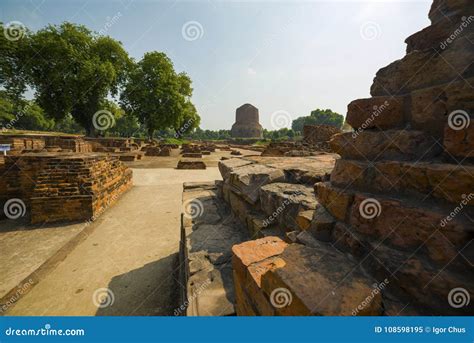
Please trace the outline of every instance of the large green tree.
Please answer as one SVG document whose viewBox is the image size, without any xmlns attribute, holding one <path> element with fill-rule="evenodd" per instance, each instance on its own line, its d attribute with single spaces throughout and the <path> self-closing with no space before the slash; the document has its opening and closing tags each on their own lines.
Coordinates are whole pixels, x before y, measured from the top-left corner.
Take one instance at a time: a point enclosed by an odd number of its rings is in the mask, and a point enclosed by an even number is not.
<svg viewBox="0 0 474 343">
<path fill-rule="evenodd" d="M 123 91 L 121 97 L 121 104 L 127 112 L 131 113 L 137 117 L 140 123 L 146 127 L 148 137 L 151 138 L 156 130 L 164 130 L 168 128 L 172 128 L 177 132 L 181 130 L 187 122 L 196 127 L 199 123 L 199 117 L 195 108 L 189 100 L 192 94 L 191 79 L 184 73 L 176 73 L 171 61 L 164 53 L 158 52 L 151 52 L 145 54 L 142 60 L 137 63 L 129 74 L 129 78 Z"/>
<path fill-rule="evenodd" d="M 304 125 L 322 125 L 320 124 L 329 125 L 335 126 L 341 128 L 344 120 L 343 116 L 329 109 L 321 110 L 323 109 L 317 109 L 313 110 L 309 116 L 305 116 L 299 117 L 292 122 L 292 129 L 298 132 L 302 132 Z"/>
<path fill-rule="evenodd" d="M 103 108 L 107 96 L 117 95 L 120 87 L 126 79 L 126 74 L 131 62 L 121 43 L 109 37 L 100 36 L 95 34 L 83 26 L 65 22 L 58 26 L 51 25 L 28 36 L 27 42 L 20 55 L 24 61 L 23 69 L 26 76 L 26 82 L 32 86 L 38 103 L 49 117 L 59 121 L 69 114 L 86 130 L 86 134 L 90 136 L 96 135 L 97 131 L 93 118 L 95 113 Z"/>
</svg>

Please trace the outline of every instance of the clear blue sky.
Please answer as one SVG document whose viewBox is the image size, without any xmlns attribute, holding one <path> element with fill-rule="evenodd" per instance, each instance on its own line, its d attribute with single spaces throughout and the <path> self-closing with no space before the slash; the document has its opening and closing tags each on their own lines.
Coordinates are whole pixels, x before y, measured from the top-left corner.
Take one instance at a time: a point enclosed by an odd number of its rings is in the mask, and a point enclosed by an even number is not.
<svg viewBox="0 0 474 343">
<path fill-rule="evenodd" d="M 176 69 L 188 73 L 193 81 L 194 92 L 193 99 L 202 118 L 201 127 L 208 129 L 229 129 L 234 121 L 235 109 L 243 103 L 251 103 L 260 109 L 260 121 L 265 128 L 272 129 L 271 114 L 277 111 L 286 111 L 293 119 L 317 108 L 329 108 L 345 115 L 348 103 L 352 100 L 369 96 L 369 88 L 377 70 L 405 55 L 405 38 L 430 24 L 426 15 L 432 2 L 428 0 L 370 1 L 190 1 L 101 1 L 97 0 L 49 1 L 45 0 L 15 1 L 1 1 L 0 8 L 0 20 L 4 22 L 19 21 L 32 30 L 37 30 L 48 24 L 58 24 L 67 21 L 83 24 L 95 31 L 102 31 L 120 41 L 132 57 L 139 60 L 146 51 L 163 51 L 172 59 Z M 189 32 L 183 34 L 183 25 L 191 21 Z M 193 24 L 198 34 L 193 36 Z"/>
</svg>

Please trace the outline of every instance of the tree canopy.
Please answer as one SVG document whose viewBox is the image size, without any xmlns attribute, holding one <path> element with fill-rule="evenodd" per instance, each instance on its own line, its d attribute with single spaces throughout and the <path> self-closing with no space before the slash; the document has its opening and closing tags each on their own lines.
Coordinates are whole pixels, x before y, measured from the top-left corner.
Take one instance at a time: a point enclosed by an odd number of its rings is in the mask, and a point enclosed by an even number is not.
<svg viewBox="0 0 474 343">
<path fill-rule="evenodd" d="M 164 53 L 158 52 L 149 52 L 144 55 L 143 59 L 136 63 L 128 75 L 128 81 L 121 96 L 121 103 L 125 110 L 135 115 L 141 124 L 145 126 L 147 130 L 148 137 L 153 137 L 153 133 L 157 130 L 162 130 L 168 128 L 173 128 L 177 131 L 188 122 L 193 128 L 199 126 L 199 117 L 194 106 L 189 100 L 192 94 L 191 79 L 184 73 L 177 74 L 170 59 Z"/>
<path fill-rule="evenodd" d="M 343 116 L 329 109 L 321 110 L 323 109 L 314 109 L 309 116 L 305 116 L 299 117 L 292 122 L 292 129 L 298 132 L 302 132 L 304 125 L 322 125 L 320 124 L 335 126 L 341 128 L 344 120 Z"/>
<path fill-rule="evenodd" d="M 92 120 L 95 113 L 103 108 L 106 97 L 116 95 L 120 86 L 125 81 L 128 68 L 131 63 L 127 53 L 119 42 L 109 37 L 98 36 L 83 26 L 69 23 L 64 23 L 58 26 L 51 25 L 28 36 L 23 55 L 28 61 L 23 70 L 26 74 L 26 80 L 34 89 L 37 102 L 44 110 L 48 117 L 60 120 L 66 117 L 70 113 L 75 120 L 85 129 L 88 135 L 95 135 L 96 129 Z"/>
</svg>

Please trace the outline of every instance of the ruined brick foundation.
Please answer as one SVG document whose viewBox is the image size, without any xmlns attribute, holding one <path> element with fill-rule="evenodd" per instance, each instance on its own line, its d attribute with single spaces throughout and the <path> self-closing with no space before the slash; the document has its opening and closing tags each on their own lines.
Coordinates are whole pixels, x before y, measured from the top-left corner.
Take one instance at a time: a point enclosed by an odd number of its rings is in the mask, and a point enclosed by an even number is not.
<svg viewBox="0 0 474 343">
<path fill-rule="evenodd" d="M 132 185 L 132 171 L 123 165 L 116 157 L 103 154 L 40 153 L 39 153 L 37 154 L 24 154 L 16 156 L 6 156 L 2 173 L 4 182 L 0 183 L 2 198 L 2 209 L 5 201 L 14 198 L 21 199 L 26 206 L 26 215 L 30 217 L 32 224 L 48 222 L 94 220 L 110 206 L 116 202 L 122 193 L 129 189 Z"/>
</svg>

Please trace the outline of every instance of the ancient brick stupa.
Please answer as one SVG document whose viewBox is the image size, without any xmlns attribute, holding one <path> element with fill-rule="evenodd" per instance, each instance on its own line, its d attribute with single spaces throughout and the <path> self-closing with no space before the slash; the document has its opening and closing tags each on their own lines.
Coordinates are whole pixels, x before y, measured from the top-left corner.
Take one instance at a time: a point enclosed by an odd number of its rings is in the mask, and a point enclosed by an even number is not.
<svg viewBox="0 0 474 343">
<path fill-rule="evenodd" d="M 263 131 L 262 127 L 259 122 L 259 112 L 257 108 L 250 104 L 245 104 L 236 109 L 236 121 L 233 125 L 231 131 L 231 136 L 235 138 L 263 138 Z"/>
</svg>

